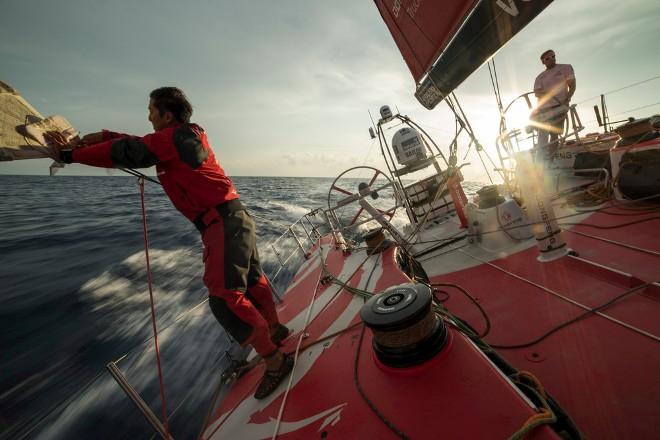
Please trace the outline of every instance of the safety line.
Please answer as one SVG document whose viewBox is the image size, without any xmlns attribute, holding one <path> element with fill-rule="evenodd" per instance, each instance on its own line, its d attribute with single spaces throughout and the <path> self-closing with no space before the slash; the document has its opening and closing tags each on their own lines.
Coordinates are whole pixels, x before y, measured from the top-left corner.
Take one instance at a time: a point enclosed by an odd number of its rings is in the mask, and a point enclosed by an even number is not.
<svg viewBox="0 0 660 440">
<path fill-rule="evenodd" d="M 154 337 L 154 344 L 158 370 L 158 374 L 164 426 L 167 437 L 170 438 L 165 393 L 158 341 L 158 336 L 156 320 L 156 314 L 153 294 L 152 279 L 149 255 L 148 230 L 147 228 L 146 213 L 144 198 L 144 177 L 138 178 L 138 185 L 140 189 L 142 216 L 146 262 L 147 276 L 150 299 L 151 316 L 152 320 L 152 326 Z"/>
<path fill-rule="evenodd" d="M 587 237 L 597 240 L 616 245 L 633 250 L 649 254 L 655 256 L 660 256 L 660 252 L 655 251 L 635 246 L 621 242 L 601 237 L 588 234 L 572 229 L 563 229 L 563 231 L 569 232 L 575 234 L 581 235 Z"/>
<path fill-rule="evenodd" d="M 655 80 L 660 78 L 660 75 L 658 75 L 653 77 L 634 83 L 628 85 L 614 90 L 603 93 L 602 95 L 608 95 L 627 89 L 638 85 Z M 575 104 L 577 105 L 582 104 L 591 100 L 597 98 L 601 96 L 601 94 L 600 94 L 584 100 L 577 103 Z"/>
<path fill-rule="evenodd" d="M 584 310 L 591 311 L 593 310 L 589 307 L 572 299 L 558 293 L 544 286 L 518 275 L 492 263 L 475 256 L 461 249 L 456 249 L 461 253 L 496 269 L 519 280 L 529 284 L 555 296 Z M 641 329 L 619 320 L 609 315 L 596 311 L 594 313 L 604 318 L 649 338 L 657 342 L 660 342 L 660 337 L 645 331 Z"/>
</svg>

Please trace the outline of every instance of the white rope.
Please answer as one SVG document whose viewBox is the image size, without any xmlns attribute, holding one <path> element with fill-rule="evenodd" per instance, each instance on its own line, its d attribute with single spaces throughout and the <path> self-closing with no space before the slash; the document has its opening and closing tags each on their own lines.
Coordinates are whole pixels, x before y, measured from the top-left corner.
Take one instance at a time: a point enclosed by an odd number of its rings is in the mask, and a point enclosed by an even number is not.
<svg viewBox="0 0 660 440">
<path fill-rule="evenodd" d="M 323 271 L 321 270 L 318 277 L 314 294 L 309 305 L 303 328 L 300 334 L 294 355 L 294 365 L 290 374 L 279 410 L 273 435 L 271 439 L 275 440 L 278 434 L 287 398 L 290 390 L 293 384 L 293 379 L 301 345 L 311 316 L 312 311 L 319 289 L 321 277 L 323 276 Z M 321 241 L 319 239 L 318 257 L 323 260 L 323 249 L 321 245 Z"/>
</svg>

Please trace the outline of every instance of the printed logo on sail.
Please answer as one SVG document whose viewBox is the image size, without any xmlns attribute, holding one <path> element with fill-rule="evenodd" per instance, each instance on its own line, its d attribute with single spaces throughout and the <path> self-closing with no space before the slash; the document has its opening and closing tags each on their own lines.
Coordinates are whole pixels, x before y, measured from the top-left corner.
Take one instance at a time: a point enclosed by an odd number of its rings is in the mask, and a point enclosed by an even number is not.
<svg viewBox="0 0 660 440">
<path fill-rule="evenodd" d="M 497 0 L 496 5 L 498 6 L 508 14 L 515 17 L 520 13 L 516 4 L 516 0 Z M 518 0 L 528 2 L 532 0 Z"/>
<path fill-rule="evenodd" d="M 413 0 L 407 3 L 409 3 L 405 8 L 407 13 L 411 18 L 415 15 L 422 1 L 423 0 Z M 392 8 L 393 15 L 398 18 L 401 8 L 403 0 L 394 0 Z"/>
</svg>

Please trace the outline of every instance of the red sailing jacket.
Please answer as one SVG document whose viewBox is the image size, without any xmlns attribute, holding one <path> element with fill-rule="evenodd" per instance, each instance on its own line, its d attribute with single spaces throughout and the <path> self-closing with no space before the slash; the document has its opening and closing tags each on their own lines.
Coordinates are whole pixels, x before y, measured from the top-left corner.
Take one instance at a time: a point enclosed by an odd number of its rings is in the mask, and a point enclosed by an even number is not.
<svg viewBox="0 0 660 440">
<path fill-rule="evenodd" d="M 189 219 L 193 220 L 213 207 L 230 200 L 239 198 L 237 191 L 217 161 L 209 144 L 204 130 L 196 124 L 183 124 L 177 127 L 164 129 L 140 138 L 111 132 L 104 130 L 104 141 L 90 146 L 73 150 L 72 155 L 73 162 L 108 168 L 124 167 L 129 168 L 143 168 L 156 165 L 157 175 L 166 193 L 176 208 Z"/>
</svg>

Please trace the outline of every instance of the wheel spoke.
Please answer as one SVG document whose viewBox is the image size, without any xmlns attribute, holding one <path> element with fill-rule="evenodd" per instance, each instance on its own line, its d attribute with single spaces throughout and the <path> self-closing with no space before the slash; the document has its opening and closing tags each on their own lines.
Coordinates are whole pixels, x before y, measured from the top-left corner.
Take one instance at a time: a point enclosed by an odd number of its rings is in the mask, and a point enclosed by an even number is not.
<svg viewBox="0 0 660 440">
<path fill-rule="evenodd" d="M 353 193 L 349 191 L 336 186 L 337 185 L 333 185 L 332 188 L 333 189 L 339 192 L 349 195 L 353 195 Z"/>
<path fill-rule="evenodd" d="M 355 223 L 359 217 L 363 210 L 363 209 L 361 206 L 360 208 L 350 223 L 350 225 L 356 224 Z"/>
<path fill-rule="evenodd" d="M 376 171 L 374 175 L 368 185 L 369 185 L 370 188 L 371 186 L 375 181 L 380 173 L 380 171 Z"/>
<path fill-rule="evenodd" d="M 389 216 L 390 220 L 391 220 L 394 214 L 395 213 L 389 210 L 388 211 L 384 211 L 380 209 L 376 208 L 379 213 L 385 215 Z"/>
<path fill-rule="evenodd" d="M 338 186 L 338 182 L 350 171 L 354 173 L 358 170 L 370 170 L 373 174 L 368 182 L 367 187 L 373 198 L 378 198 L 376 192 L 389 187 L 394 187 L 394 184 L 385 172 L 372 167 L 353 167 L 343 172 L 334 180 L 328 193 L 328 207 L 331 211 L 345 208 L 349 205 L 354 203 L 365 197 L 361 191 L 355 193 Z M 367 214 L 363 215 L 364 207 L 356 207 L 357 211 L 350 222 L 350 227 L 354 227 L 386 216 L 391 220 L 395 214 L 391 211 L 398 207 L 395 202 L 394 208 L 383 210 L 376 208 L 378 213 L 374 216 L 370 210 Z M 372 189 L 381 174 L 383 175 L 387 183 L 377 188 Z M 332 195 L 333 191 L 347 196 L 338 201 L 334 202 Z M 337 195 L 333 196 L 336 200 Z"/>
</svg>

